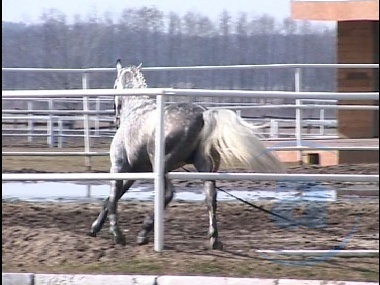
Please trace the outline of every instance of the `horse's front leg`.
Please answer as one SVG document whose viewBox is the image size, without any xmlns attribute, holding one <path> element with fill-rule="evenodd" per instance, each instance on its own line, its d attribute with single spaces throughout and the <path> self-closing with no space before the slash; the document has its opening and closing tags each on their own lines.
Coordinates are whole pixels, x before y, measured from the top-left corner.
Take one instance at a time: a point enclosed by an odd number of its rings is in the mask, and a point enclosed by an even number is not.
<svg viewBox="0 0 380 285">
<path fill-rule="evenodd" d="M 213 249 L 221 249 L 223 248 L 223 244 L 219 241 L 218 237 L 217 220 L 216 216 L 217 206 L 217 192 L 215 186 L 215 181 L 204 181 L 205 202 L 208 210 L 209 218 L 209 233 L 208 233 L 210 241 L 210 247 Z"/>
<path fill-rule="evenodd" d="M 111 187 L 108 204 L 109 217 L 110 225 L 110 232 L 113 236 L 114 242 L 117 244 L 125 245 L 126 244 L 125 239 L 118 225 L 117 203 L 119 194 L 122 190 L 123 186 L 123 181 L 121 180 L 115 180 L 111 182 Z"/>
<path fill-rule="evenodd" d="M 96 237 L 96 236 L 103 226 L 107 217 L 108 213 L 109 196 L 104 202 L 101 210 L 99 214 L 97 219 L 92 223 L 90 232 L 90 236 Z M 133 184 L 135 180 L 128 180 L 124 182 L 123 189 L 119 194 L 118 192 L 117 201 L 121 199 L 121 198 L 128 190 Z"/>
<path fill-rule="evenodd" d="M 142 228 L 137 237 L 137 244 L 142 245 L 146 244 L 149 242 L 148 238 L 148 234 L 153 230 L 154 226 L 154 216 L 153 212 L 149 214 L 148 214 L 145 219 L 143 223 Z M 165 200 L 164 207 L 166 208 L 167 206 L 173 198 L 174 194 L 173 188 L 172 184 L 169 179 L 165 178 Z"/>
</svg>

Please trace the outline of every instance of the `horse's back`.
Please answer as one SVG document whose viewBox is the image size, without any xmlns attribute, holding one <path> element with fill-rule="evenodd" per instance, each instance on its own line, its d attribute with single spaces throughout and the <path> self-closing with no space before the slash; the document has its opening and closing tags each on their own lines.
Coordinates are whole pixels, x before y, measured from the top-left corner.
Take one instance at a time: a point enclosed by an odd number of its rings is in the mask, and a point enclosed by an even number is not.
<svg viewBox="0 0 380 285">
<path fill-rule="evenodd" d="M 203 122 L 203 112 L 206 110 L 197 105 L 189 103 L 174 103 L 176 104 L 171 104 L 166 107 L 165 112 L 165 124 L 168 129 L 173 128 L 180 128 L 184 126 L 190 127 L 194 127 L 202 122 Z"/>
<path fill-rule="evenodd" d="M 165 145 L 166 167 L 168 171 L 179 167 L 186 164 L 190 159 L 199 144 L 200 133 L 204 125 L 203 115 L 204 109 L 194 104 L 188 103 L 177 103 L 169 105 L 165 110 Z M 148 151 L 150 154 L 154 154 L 155 139 L 154 133 L 148 143 Z"/>
<path fill-rule="evenodd" d="M 204 109 L 194 104 L 186 103 L 179 103 L 175 104 L 172 104 L 167 107 L 165 111 L 165 139 L 171 141 L 173 136 L 177 139 L 185 138 L 186 139 L 191 137 L 196 139 L 196 135 L 200 132 L 203 127 L 204 123 L 203 116 Z"/>
</svg>

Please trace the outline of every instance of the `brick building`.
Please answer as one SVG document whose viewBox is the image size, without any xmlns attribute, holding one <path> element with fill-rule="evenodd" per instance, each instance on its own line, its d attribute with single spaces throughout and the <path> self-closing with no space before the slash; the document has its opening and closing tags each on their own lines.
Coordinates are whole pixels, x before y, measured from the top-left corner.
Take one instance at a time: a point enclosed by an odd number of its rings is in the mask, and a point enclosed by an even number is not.
<svg viewBox="0 0 380 285">
<path fill-rule="evenodd" d="M 309 1 L 293 0 L 291 3 L 291 12 L 292 18 L 302 20 L 337 21 L 337 59 L 338 63 L 379 63 L 379 0 L 327 1 Z M 348 110 L 338 110 L 338 131 L 341 138 L 379 138 L 379 111 Z M 338 69 L 337 78 L 337 86 L 338 92 L 368 92 L 379 91 L 379 69 Z M 354 162 L 371 162 L 378 161 L 378 155 L 368 151 L 339 151 L 339 163 Z M 379 101 L 345 101 L 341 100 L 339 104 L 359 104 L 378 105 Z"/>
</svg>

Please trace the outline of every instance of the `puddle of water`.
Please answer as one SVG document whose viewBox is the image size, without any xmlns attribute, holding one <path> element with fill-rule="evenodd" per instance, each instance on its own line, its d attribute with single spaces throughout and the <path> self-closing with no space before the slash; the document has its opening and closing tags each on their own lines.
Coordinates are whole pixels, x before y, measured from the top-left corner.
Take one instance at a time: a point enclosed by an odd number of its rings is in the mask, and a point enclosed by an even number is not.
<svg viewBox="0 0 380 285">
<path fill-rule="evenodd" d="M 66 182 L 9 182 L 7 183 L 2 183 L 2 199 L 9 200 L 42 201 L 79 202 L 93 201 L 101 199 L 102 200 L 108 197 L 110 185 L 94 185 L 78 184 Z M 251 190 L 242 189 L 229 191 L 229 193 L 249 201 L 257 201 L 261 200 L 270 201 L 286 200 L 287 202 L 296 201 L 320 201 L 331 202 L 336 201 L 336 190 L 315 186 L 301 192 L 288 187 L 279 187 L 275 189 Z M 136 186 L 131 188 L 122 198 L 122 200 L 151 201 L 154 199 L 153 185 L 148 186 Z M 204 195 L 200 189 L 188 192 L 188 188 L 177 189 L 173 200 L 182 201 L 204 201 Z M 218 193 L 218 201 L 235 201 L 235 199 L 220 191 Z M 90 190 L 90 197 L 87 196 L 87 190 Z"/>
</svg>

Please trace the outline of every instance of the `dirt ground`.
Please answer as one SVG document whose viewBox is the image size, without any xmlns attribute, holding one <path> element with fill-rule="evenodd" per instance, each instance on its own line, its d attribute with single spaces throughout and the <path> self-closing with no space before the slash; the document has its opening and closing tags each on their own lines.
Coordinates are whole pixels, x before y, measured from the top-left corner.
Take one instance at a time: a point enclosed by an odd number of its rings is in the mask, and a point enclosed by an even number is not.
<svg viewBox="0 0 380 285">
<path fill-rule="evenodd" d="M 121 225 L 127 240 L 127 246 L 114 245 L 108 232 L 108 222 L 97 238 L 89 237 L 87 233 L 99 210 L 99 204 L 43 203 L 9 202 L 2 201 L 2 270 L 6 272 L 73 273 L 171 274 L 210 275 L 246 277 L 280 277 L 341 280 L 379 281 L 378 258 L 321 257 L 323 262 L 314 262 L 317 257 L 302 258 L 298 257 L 286 258 L 276 255 L 270 255 L 271 260 L 254 251 L 258 249 L 333 249 L 341 243 L 353 228 L 358 218 L 356 229 L 344 249 L 378 249 L 379 233 L 378 218 L 379 214 L 378 201 L 348 202 L 334 203 L 328 204 L 327 226 L 322 229 L 299 228 L 294 229 L 276 224 L 269 215 L 239 203 L 231 202 L 219 203 L 218 213 L 219 233 L 224 245 L 223 251 L 209 249 L 207 241 L 208 218 L 205 206 L 201 203 L 173 203 L 167 210 L 165 218 L 165 250 L 161 253 L 155 253 L 152 242 L 145 246 L 136 246 L 135 239 L 145 215 L 151 208 L 151 203 L 133 203 L 121 202 L 119 208 Z M 271 209 L 271 205 L 265 204 L 265 209 Z"/>
<path fill-rule="evenodd" d="M 379 211 L 378 196 L 349 199 L 338 199 L 338 202 L 328 203 L 327 208 L 321 212 L 325 213 L 325 226 L 318 228 L 293 228 L 284 222 L 280 223 L 267 214 L 238 202 L 218 202 L 219 235 L 225 247 L 222 251 L 209 249 L 207 237 L 208 223 L 208 215 L 204 203 L 174 202 L 168 207 L 165 217 L 165 250 L 159 254 L 154 251 L 152 233 L 150 245 L 136 246 L 135 239 L 146 213 L 152 209 L 153 203 L 123 201 L 119 203 L 120 225 L 126 237 L 127 246 L 114 245 L 108 232 L 108 221 L 96 239 L 87 235 L 92 222 L 97 217 L 100 207 L 99 202 L 89 203 L 36 203 L 2 200 L 2 272 L 69 273 L 171 274 L 204 275 L 246 277 L 269 277 L 364 281 L 379 281 L 379 257 L 347 257 L 325 256 L 303 257 L 285 257 L 278 255 L 263 256 L 255 251 L 259 249 L 338 249 L 342 242 L 347 241 L 344 249 L 379 249 Z M 19 158 L 2 156 L 2 172 L 86 172 L 82 157 L 67 157 L 55 158 L 27 157 Z M 312 166 L 290 166 L 290 173 L 327 173 L 378 174 L 378 164 L 360 164 L 324 167 Z M 217 185 L 227 190 L 238 188 L 254 189 L 259 186 L 269 186 L 272 182 L 230 181 L 220 181 Z M 379 188 L 376 183 L 326 183 L 337 189 L 354 187 L 358 189 L 366 187 Z M 282 209 L 286 212 L 292 212 L 294 217 L 303 217 L 308 209 L 305 205 L 294 208 L 283 204 Z M 106 172 L 108 168 L 107 158 L 101 158 L 91 171 Z M 176 185 L 192 188 L 200 186 L 200 181 L 175 181 Z M 273 209 L 274 205 L 268 202 L 259 202 L 267 210 Z M 7 145 L 3 143 L 3 151 L 11 149 L 15 151 L 15 146 Z M 312 218 L 317 221 L 322 221 L 323 217 L 317 215 Z M 314 202 L 313 207 L 326 206 Z"/>
</svg>

